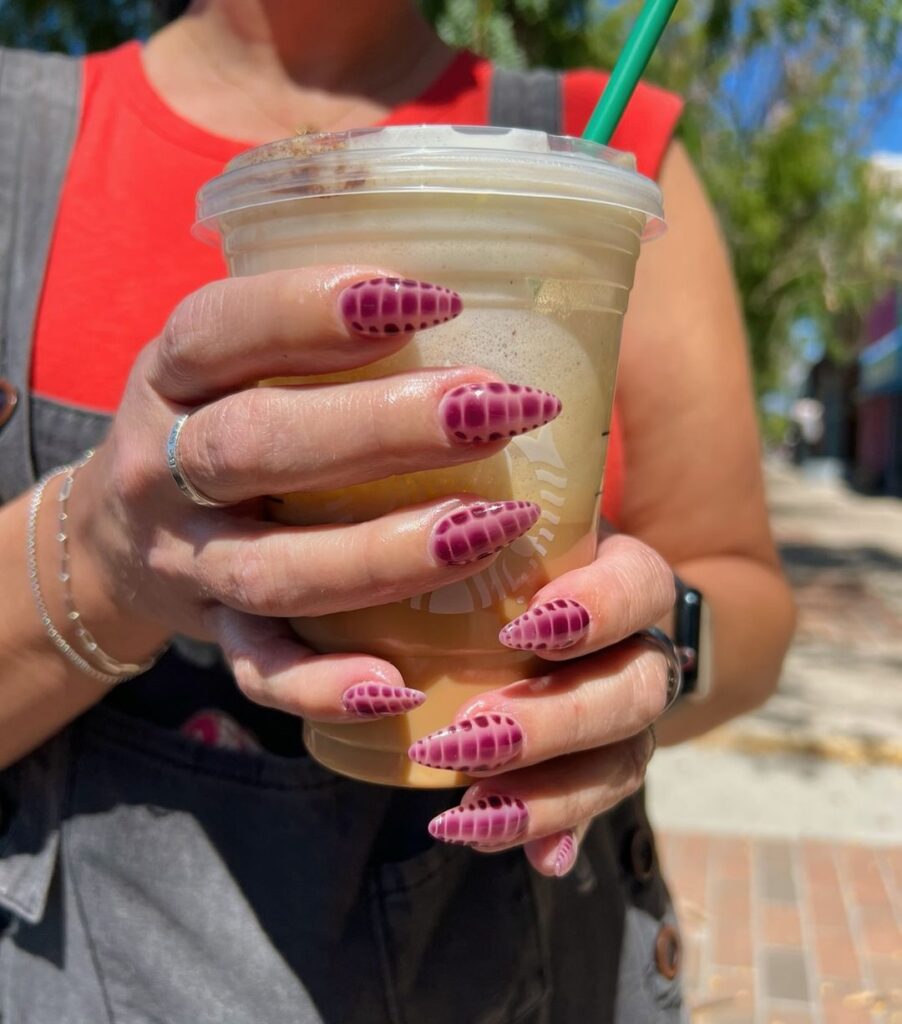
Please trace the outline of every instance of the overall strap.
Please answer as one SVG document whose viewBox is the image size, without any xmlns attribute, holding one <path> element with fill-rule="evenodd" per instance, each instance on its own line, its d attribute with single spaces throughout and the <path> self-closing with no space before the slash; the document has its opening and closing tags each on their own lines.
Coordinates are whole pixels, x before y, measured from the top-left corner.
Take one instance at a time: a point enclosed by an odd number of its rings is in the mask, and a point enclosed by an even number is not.
<svg viewBox="0 0 902 1024">
<path fill-rule="evenodd" d="M 79 59 L 56 54 L 41 54 L 0 48 L 0 371 L 6 402 L 0 406 L 0 503 L 31 487 L 35 479 L 30 438 L 29 382 L 33 331 L 60 194 L 75 135 L 79 113 L 81 77 Z M 17 401 L 13 407 L 8 398 L 14 394 Z"/>
<path fill-rule="evenodd" d="M 552 134 L 561 134 L 563 121 L 562 94 L 562 73 L 544 69 L 537 69 L 525 72 L 494 68 L 492 76 L 489 103 L 489 121 L 490 125 L 537 130 Z"/>
</svg>

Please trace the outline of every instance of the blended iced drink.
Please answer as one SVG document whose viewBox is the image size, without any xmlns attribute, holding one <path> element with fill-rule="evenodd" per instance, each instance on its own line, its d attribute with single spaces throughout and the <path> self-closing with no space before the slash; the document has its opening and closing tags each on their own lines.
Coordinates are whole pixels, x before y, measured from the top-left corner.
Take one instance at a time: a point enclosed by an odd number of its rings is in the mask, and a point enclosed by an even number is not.
<svg viewBox="0 0 902 1024">
<path fill-rule="evenodd" d="M 662 208 L 657 185 L 634 172 L 632 157 L 586 141 L 510 129 L 426 126 L 383 128 L 286 140 L 242 155 L 198 197 L 201 231 L 218 230 L 231 275 L 245 275 L 298 266 L 364 264 L 391 268 L 411 279 L 438 282 L 463 296 L 464 311 L 457 319 L 420 333 L 398 354 L 352 372 L 314 378 L 317 382 L 370 379 L 422 367 L 480 366 L 503 379 L 549 391 L 564 402 L 561 415 L 538 430 L 513 438 L 501 454 L 453 468 L 419 472 L 332 491 L 279 496 L 269 504 L 272 517 L 290 524 L 363 521 L 412 504 L 463 492 L 491 500 L 534 501 L 543 510 L 536 525 L 475 576 L 402 602 L 296 621 L 297 632 L 316 650 L 372 652 L 397 665 L 407 685 L 427 692 L 425 704 L 403 716 L 347 726 L 306 723 L 304 736 L 312 756 L 338 772 L 375 782 L 432 788 L 467 784 L 468 777 L 411 763 L 406 752 L 412 741 L 451 722 L 460 708 L 481 692 L 546 672 L 548 664 L 530 652 L 508 650 L 498 640 L 499 629 L 525 610 L 534 593 L 551 579 L 593 559 L 620 335 L 641 241 L 661 226 Z"/>
</svg>

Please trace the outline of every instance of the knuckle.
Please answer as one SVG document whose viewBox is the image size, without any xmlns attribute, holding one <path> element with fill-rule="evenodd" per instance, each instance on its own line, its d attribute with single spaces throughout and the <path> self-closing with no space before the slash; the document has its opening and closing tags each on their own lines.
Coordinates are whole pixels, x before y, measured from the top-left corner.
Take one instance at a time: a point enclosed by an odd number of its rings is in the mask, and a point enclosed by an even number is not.
<svg viewBox="0 0 902 1024">
<path fill-rule="evenodd" d="M 280 605 L 281 588 L 274 565 L 275 560 L 265 558 L 257 546 L 252 542 L 241 546 L 230 561 L 224 583 L 224 592 L 229 602 L 257 614 L 275 614 Z"/>
<path fill-rule="evenodd" d="M 246 654 L 240 653 L 233 656 L 231 670 L 238 688 L 247 698 L 263 706 L 267 705 L 265 680 L 251 659 Z"/>
<path fill-rule="evenodd" d="M 581 789 L 570 794 L 564 798 L 560 819 L 563 826 L 577 822 L 591 819 L 608 809 L 611 803 L 606 792 L 607 787 L 598 787 L 594 786 Z"/>
<path fill-rule="evenodd" d="M 587 749 L 591 744 L 591 721 L 590 712 L 584 695 L 579 687 L 575 687 L 561 695 L 563 703 L 563 738 L 566 749 L 572 751 Z"/>
<path fill-rule="evenodd" d="M 624 635 L 660 620 L 675 603 L 675 587 L 673 573 L 665 559 L 656 551 L 644 543 L 626 535 L 618 535 L 607 542 L 609 555 L 616 556 L 609 565 L 611 577 L 606 583 L 605 605 L 611 609 L 611 618 L 618 624 L 620 634 Z"/>
<path fill-rule="evenodd" d="M 662 617 L 673 607 L 676 597 L 676 591 L 673 571 L 665 559 L 656 551 L 646 545 L 642 545 L 642 553 L 645 564 L 647 577 L 649 581 L 649 598 L 652 605 L 652 617 L 655 622 Z"/>
<path fill-rule="evenodd" d="M 172 580 L 176 574 L 176 565 L 171 552 L 167 546 L 158 543 L 152 542 L 147 545 L 144 555 L 144 561 L 147 568 L 154 576 L 164 580 Z"/>
<path fill-rule="evenodd" d="M 356 410 L 357 421 L 360 431 L 365 431 L 364 436 L 372 437 L 375 457 L 404 453 L 404 449 L 398 445 L 396 432 L 389 428 L 396 414 L 393 409 L 398 403 L 392 400 L 392 396 L 386 394 L 382 381 L 375 387 L 371 386 L 361 391 L 361 399 Z"/>
<path fill-rule="evenodd" d="M 151 478 L 142 446 L 132 443 L 120 443 L 117 433 L 109 449 L 110 457 L 110 481 L 120 497 L 129 505 L 137 504 L 140 508 L 140 502 L 146 497 Z"/>
<path fill-rule="evenodd" d="M 644 596 L 637 584 L 633 569 L 629 562 L 621 561 L 611 566 L 611 575 L 606 584 L 604 597 L 605 617 L 617 637 L 626 636 L 636 628 L 635 623 L 641 618 L 639 605 L 644 602 Z"/>
<path fill-rule="evenodd" d="M 228 282 L 212 282 L 188 296 L 177 305 L 167 320 L 160 337 L 158 355 L 163 376 L 177 384 L 190 383 L 198 364 L 196 353 L 222 333 L 225 318 L 224 309 Z"/>
<path fill-rule="evenodd" d="M 268 389 L 249 388 L 237 396 L 235 414 L 222 424 L 220 447 L 224 458 L 231 450 L 233 462 L 237 457 L 242 470 L 278 476 L 290 467 L 287 449 L 296 451 L 308 448 L 304 441 L 306 431 L 302 405 L 295 394 L 286 392 L 274 392 Z M 291 432 L 279 428 L 280 424 L 291 424 Z"/>
<path fill-rule="evenodd" d="M 640 727 L 656 720 L 664 710 L 666 700 L 667 680 L 669 668 L 665 656 L 657 649 L 645 648 L 634 661 L 633 706 L 636 720 Z"/>
<path fill-rule="evenodd" d="M 220 487 L 236 484 L 246 473 L 267 470 L 272 461 L 270 453 L 273 444 L 271 424 L 265 393 L 252 387 L 236 396 L 208 405 L 194 417 L 197 421 L 195 431 L 189 433 L 192 470 L 209 480 L 216 480 Z"/>
<path fill-rule="evenodd" d="M 400 563 L 397 553 L 393 554 L 392 540 L 382 535 L 378 523 L 354 531 L 353 539 L 348 548 L 349 564 L 356 565 L 354 587 L 367 596 L 369 604 L 383 604 L 410 590 L 403 585 L 409 583 L 399 571 Z"/>
<path fill-rule="evenodd" d="M 642 785 L 654 747 L 654 743 L 649 730 L 645 730 L 641 734 L 626 741 L 624 753 L 626 766 L 626 770 L 624 782 L 628 793 L 634 792 Z"/>
<path fill-rule="evenodd" d="M 186 553 L 184 545 L 178 542 L 162 528 L 152 528 L 134 533 L 132 537 L 133 549 L 150 579 L 166 594 L 172 599 L 179 595 L 193 605 L 206 599 L 208 595 L 194 559 Z"/>
</svg>

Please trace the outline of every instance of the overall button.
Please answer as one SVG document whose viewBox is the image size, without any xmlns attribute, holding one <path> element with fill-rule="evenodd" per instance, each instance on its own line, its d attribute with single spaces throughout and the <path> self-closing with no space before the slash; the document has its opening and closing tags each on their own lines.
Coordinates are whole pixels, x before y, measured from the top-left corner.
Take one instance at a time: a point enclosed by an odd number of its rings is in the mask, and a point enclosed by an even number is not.
<svg viewBox="0 0 902 1024">
<path fill-rule="evenodd" d="M 671 925 L 667 924 L 661 927 L 657 935 L 655 943 L 655 963 L 659 974 L 669 981 L 674 979 L 679 971 L 681 962 L 681 941 L 677 929 Z"/>
<path fill-rule="evenodd" d="M 16 388 L 6 378 L 0 378 L 0 429 L 4 426 L 11 417 L 18 402 L 18 393 Z"/>
<path fill-rule="evenodd" d="M 639 826 L 633 832 L 628 845 L 628 859 L 627 867 L 636 880 L 642 882 L 647 882 L 653 877 L 655 866 L 655 851 L 651 832 L 647 827 Z"/>
</svg>

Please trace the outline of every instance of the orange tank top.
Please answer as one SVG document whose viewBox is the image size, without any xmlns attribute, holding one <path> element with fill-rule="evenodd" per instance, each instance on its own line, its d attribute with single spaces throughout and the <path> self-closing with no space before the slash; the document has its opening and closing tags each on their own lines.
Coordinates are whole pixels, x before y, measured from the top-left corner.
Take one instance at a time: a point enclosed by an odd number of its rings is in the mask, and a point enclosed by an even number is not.
<svg viewBox="0 0 902 1024">
<path fill-rule="evenodd" d="M 186 294 L 225 274 L 221 255 L 190 236 L 196 190 L 249 144 L 212 134 L 182 119 L 165 104 L 143 73 L 140 43 L 130 42 L 110 51 L 86 56 L 79 127 L 62 193 L 36 324 L 31 386 L 38 395 L 97 411 L 112 412 L 118 405 L 129 370 L 139 350 L 158 333 L 171 310 Z M 448 123 L 483 124 L 487 122 L 491 65 L 464 51 L 422 96 L 395 109 L 384 124 Z M 640 172 L 655 177 L 681 111 L 680 98 L 649 86 L 639 87 L 613 140 L 615 146 L 635 153 Z M 570 71 L 564 78 L 564 131 L 579 135 L 607 78 L 599 72 Z M 622 442 L 615 417 L 609 449 L 604 502 L 604 513 L 616 523 L 623 486 Z"/>
</svg>

